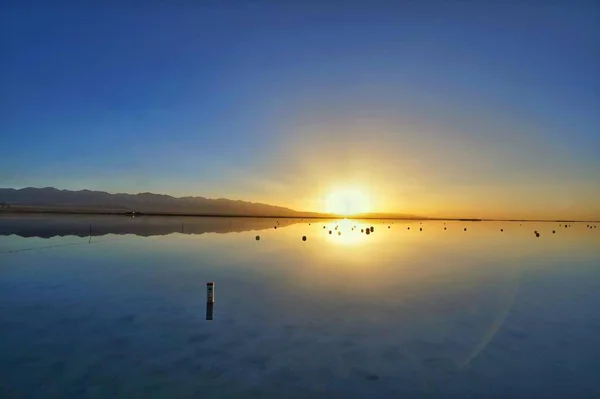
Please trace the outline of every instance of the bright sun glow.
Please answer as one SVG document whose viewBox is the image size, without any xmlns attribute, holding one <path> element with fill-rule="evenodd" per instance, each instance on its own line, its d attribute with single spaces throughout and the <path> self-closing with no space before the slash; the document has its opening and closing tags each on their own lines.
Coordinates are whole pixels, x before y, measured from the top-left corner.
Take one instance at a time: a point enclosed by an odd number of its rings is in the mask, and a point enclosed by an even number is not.
<svg viewBox="0 0 600 399">
<path fill-rule="evenodd" d="M 325 203 L 326 212 L 341 215 L 353 215 L 370 212 L 371 210 L 371 204 L 368 196 L 364 193 L 357 189 L 336 190 L 327 196 Z"/>
</svg>

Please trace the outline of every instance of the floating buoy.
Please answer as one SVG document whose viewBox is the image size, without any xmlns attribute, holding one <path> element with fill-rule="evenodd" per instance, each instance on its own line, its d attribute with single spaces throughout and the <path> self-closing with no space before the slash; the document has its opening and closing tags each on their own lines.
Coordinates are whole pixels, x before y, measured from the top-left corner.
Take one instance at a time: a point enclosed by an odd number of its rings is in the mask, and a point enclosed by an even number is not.
<svg viewBox="0 0 600 399">
<path fill-rule="evenodd" d="M 332 233 L 332 231 L 330 229 L 329 232 L 330 236 Z"/>
<path fill-rule="evenodd" d="M 364 231 L 364 229 L 361 229 L 361 233 L 365 232 Z"/>
<path fill-rule="evenodd" d="M 277 226 L 274 226 L 274 229 L 277 229 Z"/>
<path fill-rule="evenodd" d="M 370 228 L 371 233 L 372 232 L 374 231 L 374 227 L 372 225 Z"/>
<path fill-rule="evenodd" d="M 306 241 L 307 237 L 306 239 L 306 236 L 303 236 L 302 239 L 304 241 Z"/>
<path fill-rule="evenodd" d="M 407 230 L 410 230 L 410 227 L 407 227 Z"/>
<path fill-rule="evenodd" d="M 502 232 L 503 232 L 503 229 L 499 230 Z"/>
<path fill-rule="evenodd" d="M 420 228 L 420 231 L 422 231 L 422 228 Z"/>
<path fill-rule="evenodd" d="M 390 229 L 391 226 L 388 225 L 388 229 Z"/>
<path fill-rule="evenodd" d="M 445 228 L 444 226 L 444 230 L 447 230 L 446 226 Z"/>
<path fill-rule="evenodd" d="M 367 236 L 368 235 L 370 234 L 370 230 L 368 228 L 366 231 Z"/>
<path fill-rule="evenodd" d="M 323 229 L 327 228 L 325 227 L 327 226 L 323 226 Z"/>
<path fill-rule="evenodd" d="M 464 231 L 467 231 L 467 228 L 464 228 Z"/>
<path fill-rule="evenodd" d="M 214 303 L 214 282 L 207 282 L 207 303 Z"/>
<path fill-rule="evenodd" d="M 538 233 L 536 233 L 536 237 L 539 237 L 541 235 Z"/>
<path fill-rule="evenodd" d="M 341 231 L 338 231 L 338 235 L 341 235 Z"/>
<path fill-rule="evenodd" d="M 336 226 L 335 229 L 336 231 L 338 228 L 338 226 Z"/>
<path fill-rule="evenodd" d="M 552 233 L 555 234 L 555 230 L 553 230 Z"/>
<path fill-rule="evenodd" d="M 258 241 L 260 240 L 260 236 L 258 235 L 254 238 Z"/>
</svg>

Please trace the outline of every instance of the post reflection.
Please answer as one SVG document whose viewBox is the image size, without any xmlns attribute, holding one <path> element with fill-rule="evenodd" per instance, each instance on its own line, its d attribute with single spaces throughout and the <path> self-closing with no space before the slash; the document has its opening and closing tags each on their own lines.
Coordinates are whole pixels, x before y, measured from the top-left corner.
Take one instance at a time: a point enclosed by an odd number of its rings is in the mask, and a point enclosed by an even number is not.
<svg viewBox="0 0 600 399">
<path fill-rule="evenodd" d="M 212 321 L 213 320 L 214 302 L 207 302 L 206 307 L 206 320 Z"/>
</svg>

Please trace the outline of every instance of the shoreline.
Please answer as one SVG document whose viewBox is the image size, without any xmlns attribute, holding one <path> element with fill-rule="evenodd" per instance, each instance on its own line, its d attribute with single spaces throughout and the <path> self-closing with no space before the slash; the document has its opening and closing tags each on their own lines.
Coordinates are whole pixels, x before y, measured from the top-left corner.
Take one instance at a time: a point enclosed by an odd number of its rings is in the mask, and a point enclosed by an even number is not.
<svg viewBox="0 0 600 399">
<path fill-rule="evenodd" d="M 519 222 L 570 223 L 600 223 L 600 221 L 592 220 L 546 219 L 502 219 L 470 218 L 438 218 L 416 217 L 412 218 L 387 216 L 387 217 L 376 216 L 326 215 L 300 215 L 292 216 L 270 215 L 225 214 L 192 213 L 152 212 L 133 212 L 103 211 L 83 210 L 79 211 L 73 210 L 59 210 L 23 209 L 4 209 L 0 211 L 0 216 L 5 215 L 33 214 L 68 215 L 92 215 L 101 216 L 150 217 L 154 216 L 165 217 L 187 217 L 210 218 L 245 218 L 268 219 L 301 219 L 320 220 L 343 219 L 372 220 L 426 221 L 449 221 L 472 222 Z"/>
</svg>

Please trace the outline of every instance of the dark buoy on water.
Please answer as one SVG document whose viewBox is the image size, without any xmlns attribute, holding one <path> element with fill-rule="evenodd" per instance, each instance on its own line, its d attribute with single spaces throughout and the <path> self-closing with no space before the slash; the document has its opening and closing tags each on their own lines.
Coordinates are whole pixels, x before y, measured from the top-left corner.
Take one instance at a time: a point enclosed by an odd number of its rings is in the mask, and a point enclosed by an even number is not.
<svg viewBox="0 0 600 399">
<path fill-rule="evenodd" d="M 364 233 L 364 229 L 361 229 L 361 233 Z"/>
<path fill-rule="evenodd" d="M 499 230 L 502 232 L 503 232 L 503 229 Z"/>
<path fill-rule="evenodd" d="M 329 232 L 330 236 L 332 233 L 332 231 L 330 229 Z"/>
<path fill-rule="evenodd" d="M 410 227 L 407 227 L 407 230 L 410 230 Z"/>
<path fill-rule="evenodd" d="M 366 234 L 369 235 L 370 235 L 370 229 L 366 229 Z"/>
<path fill-rule="evenodd" d="M 338 235 L 341 235 L 341 231 L 338 231 Z"/>
<path fill-rule="evenodd" d="M 467 228 L 464 228 L 464 231 L 467 231 Z"/>
<path fill-rule="evenodd" d="M 374 228 L 372 225 L 370 228 L 371 233 L 372 232 L 374 232 Z"/>
<path fill-rule="evenodd" d="M 537 238 L 538 237 L 541 235 L 538 233 L 535 234 Z"/>
<path fill-rule="evenodd" d="M 274 226 L 274 229 L 277 229 L 277 226 Z"/>
<path fill-rule="evenodd" d="M 420 231 L 422 231 L 422 228 L 420 228 Z"/>
<path fill-rule="evenodd" d="M 444 230 L 447 230 L 446 226 L 445 228 L 444 226 Z"/>
<path fill-rule="evenodd" d="M 552 233 L 555 234 L 555 230 L 553 230 Z"/>
<path fill-rule="evenodd" d="M 303 236 L 302 239 L 304 241 L 306 241 L 307 237 L 306 239 L 306 236 Z"/>
<path fill-rule="evenodd" d="M 258 235 L 255 237 L 256 241 L 259 241 L 260 240 L 260 236 Z"/>
</svg>

